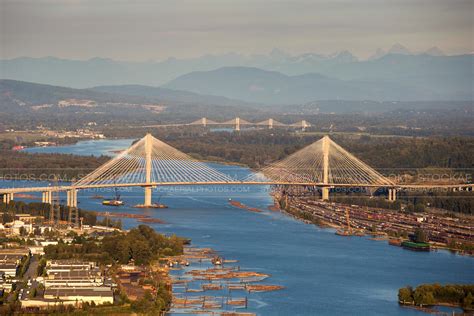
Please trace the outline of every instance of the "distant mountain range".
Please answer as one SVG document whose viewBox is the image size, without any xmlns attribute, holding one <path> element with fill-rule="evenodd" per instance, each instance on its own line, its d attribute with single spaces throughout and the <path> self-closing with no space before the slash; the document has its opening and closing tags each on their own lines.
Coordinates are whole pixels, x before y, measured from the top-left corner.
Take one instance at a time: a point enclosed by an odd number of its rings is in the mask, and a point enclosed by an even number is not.
<svg viewBox="0 0 474 316">
<path fill-rule="evenodd" d="M 210 55 L 192 59 L 171 59 L 161 62 L 123 62 L 100 58 L 83 61 L 59 59 L 54 57 L 38 58 L 19 58 L 0 61 L 0 74 L 2 78 L 78 88 L 88 88 L 100 86 L 95 91 L 121 93 L 120 89 L 126 89 L 129 95 L 142 96 L 159 96 L 173 102 L 186 102 L 236 105 L 240 100 L 253 103 L 280 104 L 298 104 L 321 100 L 372 100 L 376 101 L 463 100 L 473 100 L 473 55 L 445 56 L 436 46 L 423 53 L 414 53 L 397 43 L 387 51 L 380 49 L 368 60 L 360 61 L 348 51 L 327 55 L 311 53 L 293 56 L 275 48 L 269 55 L 253 55 L 247 56 L 238 54 Z M 178 93 L 151 87 L 159 87 L 182 91 Z"/>
<path fill-rule="evenodd" d="M 268 54 L 261 54 L 245 55 L 234 53 L 230 53 L 219 55 L 205 55 L 197 58 L 183 59 L 170 58 L 160 62 L 124 62 L 103 58 L 93 58 L 89 60 L 69 60 L 52 57 L 38 58 L 32 58 L 24 57 L 0 61 L 1 78 L 60 85 L 78 88 L 86 88 L 99 85 L 140 84 L 158 86 L 189 72 L 212 70 L 223 67 L 238 66 L 259 68 L 271 71 L 278 71 L 288 75 L 297 75 L 315 72 L 330 68 L 335 65 L 357 62 L 361 61 L 347 50 L 331 54 L 308 53 L 297 55 L 291 55 L 278 49 L 274 49 Z M 377 59 L 389 54 L 402 54 L 415 56 L 422 54 L 439 56 L 444 55 L 439 48 L 434 47 L 422 53 L 413 53 L 398 43 L 387 50 L 379 49 L 370 59 Z"/>
<path fill-rule="evenodd" d="M 330 68 L 323 70 L 319 74 L 313 73 L 291 76 L 276 72 L 254 68 L 238 67 L 227 67 L 209 71 L 194 72 L 178 77 L 162 87 L 190 91 L 203 94 L 218 95 L 247 101 L 274 104 L 299 104 L 319 100 L 369 100 L 384 101 L 473 100 L 473 79 L 472 68 L 474 55 L 453 56 L 447 57 L 420 55 L 416 56 L 408 55 L 395 55 L 391 54 L 375 60 L 334 65 Z"/>
</svg>

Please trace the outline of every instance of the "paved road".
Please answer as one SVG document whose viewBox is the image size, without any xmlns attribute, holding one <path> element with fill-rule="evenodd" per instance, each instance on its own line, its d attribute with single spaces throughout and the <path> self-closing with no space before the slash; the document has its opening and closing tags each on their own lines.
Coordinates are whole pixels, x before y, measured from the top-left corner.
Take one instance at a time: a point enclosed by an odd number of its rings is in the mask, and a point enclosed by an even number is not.
<svg viewBox="0 0 474 316">
<path fill-rule="evenodd" d="M 25 273 L 23 277 L 23 280 L 28 283 L 31 280 L 32 284 L 30 286 L 27 284 L 23 290 L 24 291 L 20 291 L 20 300 L 24 300 L 29 298 L 30 293 L 32 293 L 33 289 L 37 287 L 37 282 L 33 280 L 36 278 L 38 265 L 39 263 L 38 256 L 33 255 L 30 259 L 30 263 L 28 269 Z"/>
<path fill-rule="evenodd" d="M 38 257 L 37 255 L 33 255 L 30 260 L 29 268 L 28 269 L 24 275 L 24 280 L 29 281 L 27 280 L 32 279 L 36 277 L 37 270 L 39 262 Z"/>
</svg>

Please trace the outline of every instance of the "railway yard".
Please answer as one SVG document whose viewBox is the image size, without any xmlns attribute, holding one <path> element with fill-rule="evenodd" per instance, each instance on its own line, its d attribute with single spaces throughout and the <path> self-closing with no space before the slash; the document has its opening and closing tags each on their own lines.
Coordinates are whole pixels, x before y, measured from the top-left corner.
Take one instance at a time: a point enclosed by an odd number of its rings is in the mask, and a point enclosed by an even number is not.
<svg viewBox="0 0 474 316">
<path fill-rule="evenodd" d="M 309 197 L 294 197 L 289 198 L 289 207 L 288 212 L 294 216 L 319 225 L 345 229 L 350 228 L 355 235 L 368 234 L 376 236 L 407 237 L 413 234 L 416 229 L 421 229 L 426 233 L 430 243 L 434 246 L 441 247 L 457 248 L 468 254 L 473 254 L 474 242 L 474 219 L 470 217 L 451 217 L 434 213 L 405 213 L 397 211 L 352 205 L 319 201 Z"/>
</svg>

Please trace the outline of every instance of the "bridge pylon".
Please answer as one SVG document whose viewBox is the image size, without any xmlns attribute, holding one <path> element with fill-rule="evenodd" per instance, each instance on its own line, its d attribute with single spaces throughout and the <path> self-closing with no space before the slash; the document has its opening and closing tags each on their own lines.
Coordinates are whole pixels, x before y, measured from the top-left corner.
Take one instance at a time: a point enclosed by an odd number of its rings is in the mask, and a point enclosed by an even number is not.
<svg viewBox="0 0 474 316">
<path fill-rule="evenodd" d="M 74 188 L 73 188 L 67 191 L 67 206 L 71 208 L 77 207 L 77 190 Z"/>
<path fill-rule="evenodd" d="M 328 184 L 329 182 L 329 154 L 330 140 L 328 136 L 324 136 L 322 139 L 322 143 L 323 163 L 323 184 Z M 322 188 L 322 200 L 325 201 L 329 200 L 329 187 L 325 186 L 323 187 Z"/>
<path fill-rule="evenodd" d="M 392 202 L 396 201 L 396 198 L 397 190 L 393 188 L 389 188 L 388 191 L 388 199 L 391 203 Z"/>
<path fill-rule="evenodd" d="M 145 180 L 146 185 L 144 188 L 144 207 L 148 207 L 152 206 L 152 187 L 151 183 L 152 167 L 152 152 L 153 140 L 152 136 L 149 132 L 145 137 Z"/>
<path fill-rule="evenodd" d="M 46 191 L 42 192 L 42 203 L 49 204 L 51 204 L 52 196 L 52 195 L 51 191 Z"/>
<path fill-rule="evenodd" d="M 14 193 L 4 193 L 3 196 L 3 203 L 8 204 L 12 201 L 14 200 Z"/>
</svg>

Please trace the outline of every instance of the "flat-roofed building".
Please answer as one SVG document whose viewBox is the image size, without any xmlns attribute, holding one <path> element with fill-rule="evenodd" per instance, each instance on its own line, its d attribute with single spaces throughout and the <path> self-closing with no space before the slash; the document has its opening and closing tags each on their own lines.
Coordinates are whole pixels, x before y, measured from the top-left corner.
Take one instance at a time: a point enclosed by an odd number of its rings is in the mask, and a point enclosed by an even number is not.
<svg viewBox="0 0 474 316">
<path fill-rule="evenodd" d="M 103 304 L 113 304 L 113 290 L 109 287 L 102 286 L 100 287 L 89 287 L 73 288 L 69 287 L 65 288 L 49 288 L 45 290 L 44 295 L 44 299 L 58 299 L 64 301 L 76 301 L 82 303 L 88 302 L 91 303 L 93 302 L 98 305 Z"/>
<path fill-rule="evenodd" d="M 1 275 L 6 278 L 14 278 L 16 275 L 17 269 L 18 267 L 18 263 L 12 263 L 14 262 L 10 263 L 0 263 L 0 275 Z"/>
<path fill-rule="evenodd" d="M 42 216 L 34 216 L 30 214 L 15 214 L 15 220 L 21 221 L 25 223 L 34 223 L 37 219 L 42 220 L 44 220 L 44 217 Z"/>
<path fill-rule="evenodd" d="M 30 253 L 33 255 L 42 255 L 46 254 L 44 252 L 44 247 L 42 246 L 29 246 Z"/>
<path fill-rule="evenodd" d="M 5 292 L 11 292 L 12 286 L 12 281 L 10 280 L 6 280 L 2 277 L 0 277 L 0 290 L 3 290 Z"/>
<path fill-rule="evenodd" d="M 73 270 L 66 272 L 56 272 L 48 273 L 48 277 L 45 277 L 43 281 L 45 288 L 54 287 L 84 287 L 101 286 L 104 284 L 104 280 L 101 274 L 99 269 L 95 269 L 91 270 Z"/>
<path fill-rule="evenodd" d="M 89 262 L 74 260 L 48 260 L 46 266 L 48 273 L 59 272 L 68 272 L 74 270 L 86 270 L 88 271 L 95 268 L 97 265 L 93 262 Z"/>
<path fill-rule="evenodd" d="M 29 255 L 29 249 L 25 248 L 21 248 L 17 249 L 4 249 L 0 250 L 0 274 L 7 278 L 15 278 L 18 267 L 24 257 Z"/>
</svg>

